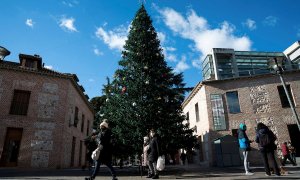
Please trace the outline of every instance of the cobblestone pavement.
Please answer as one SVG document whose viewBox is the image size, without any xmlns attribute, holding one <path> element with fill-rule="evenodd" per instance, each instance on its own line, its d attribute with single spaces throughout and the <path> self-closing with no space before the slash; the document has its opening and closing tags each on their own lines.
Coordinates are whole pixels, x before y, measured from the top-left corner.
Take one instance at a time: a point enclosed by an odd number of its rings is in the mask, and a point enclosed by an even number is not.
<svg viewBox="0 0 300 180">
<path fill-rule="evenodd" d="M 183 179 L 187 180 L 204 179 L 209 179 L 214 180 L 218 179 L 227 180 L 255 179 L 300 179 L 300 167 L 287 166 L 288 173 L 283 175 L 279 177 L 273 175 L 268 177 L 266 177 L 262 167 L 258 167 L 253 169 L 254 175 L 250 176 L 245 176 L 244 174 L 243 167 L 217 168 L 205 168 L 200 166 L 194 165 L 190 165 L 186 166 L 167 166 L 165 170 L 160 174 L 160 179 Z M 11 180 L 76 180 L 82 180 L 89 175 L 91 172 L 87 170 L 77 169 L 71 169 L 49 170 L 41 169 L 37 170 L 10 168 L 0 168 L 0 179 Z M 116 167 L 115 169 L 117 173 L 119 180 L 135 180 L 148 179 L 145 177 L 146 173 L 145 171 L 141 177 L 138 167 L 127 167 L 120 169 Z M 107 180 L 111 179 L 110 175 L 106 167 L 101 167 L 100 171 L 96 179 L 97 180 Z"/>
</svg>

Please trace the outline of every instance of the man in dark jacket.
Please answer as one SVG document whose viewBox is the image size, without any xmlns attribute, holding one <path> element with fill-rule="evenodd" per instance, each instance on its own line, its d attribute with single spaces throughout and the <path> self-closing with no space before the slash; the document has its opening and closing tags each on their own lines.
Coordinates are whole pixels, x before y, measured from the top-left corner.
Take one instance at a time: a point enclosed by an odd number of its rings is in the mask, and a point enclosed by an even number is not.
<svg viewBox="0 0 300 180">
<path fill-rule="evenodd" d="M 156 166 L 158 158 L 160 155 L 160 149 L 158 137 L 154 129 L 151 129 L 150 132 L 150 140 L 148 152 L 149 167 L 150 173 L 147 177 L 147 178 L 158 179 L 159 179 L 158 170 L 157 172 Z"/>
<path fill-rule="evenodd" d="M 88 180 L 94 180 L 100 168 L 101 163 L 105 164 L 109 169 L 112 176 L 112 180 L 117 180 L 115 171 L 111 164 L 112 160 L 112 152 L 111 135 L 112 135 L 111 131 L 108 127 L 108 123 L 104 120 L 100 125 L 100 130 L 99 134 L 95 137 L 94 137 L 98 144 L 98 146 L 100 146 L 102 147 L 99 158 L 96 162 L 94 170 L 91 176 L 91 177 L 85 179 Z"/>
<path fill-rule="evenodd" d="M 252 174 L 254 173 L 250 172 L 248 158 L 248 154 L 251 148 L 250 145 L 251 142 L 248 137 L 246 133 L 246 129 L 247 129 L 246 125 L 243 123 L 241 123 L 239 127 L 238 134 L 239 146 L 241 151 L 243 155 L 244 161 L 245 175 L 254 175 Z"/>
<path fill-rule="evenodd" d="M 263 159 L 266 175 L 266 176 L 270 176 L 271 175 L 268 160 L 271 162 L 274 169 L 276 175 L 279 176 L 280 176 L 280 172 L 277 164 L 275 158 L 274 154 L 274 150 L 277 148 L 275 143 L 276 137 L 272 131 L 264 124 L 262 123 L 258 123 L 257 125 L 256 140 L 255 140 L 258 144 L 259 149 L 261 153 Z"/>
</svg>

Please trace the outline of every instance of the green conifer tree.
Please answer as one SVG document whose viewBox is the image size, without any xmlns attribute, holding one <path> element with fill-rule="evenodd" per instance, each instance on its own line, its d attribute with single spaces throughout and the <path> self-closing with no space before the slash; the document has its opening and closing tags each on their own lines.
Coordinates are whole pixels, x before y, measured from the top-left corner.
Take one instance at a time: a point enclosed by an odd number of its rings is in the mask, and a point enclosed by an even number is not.
<svg viewBox="0 0 300 180">
<path fill-rule="evenodd" d="M 168 67 L 164 58 L 156 32 L 151 20 L 142 4 L 132 22 L 127 40 L 124 46 L 124 50 L 122 53 L 122 58 L 119 62 L 120 68 L 116 70 L 112 82 L 108 82 L 104 87 L 104 91 L 107 98 L 105 105 L 101 110 L 104 115 L 109 121 L 118 144 L 118 150 L 122 154 L 131 155 L 142 152 L 143 137 L 146 136 L 151 128 L 156 129 L 161 141 L 162 149 L 166 152 L 170 152 L 180 148 L 191 148 L 194 142 L 195 138 L 192 134 L 192 130 L 188 129 L 187 125 L 182 124 L 186 117 L 182 114 L 181 105 L 184 99 L 184 95 L 185 91 L 182 74 L 174 74 L 172 68 Z"/>
</svg>

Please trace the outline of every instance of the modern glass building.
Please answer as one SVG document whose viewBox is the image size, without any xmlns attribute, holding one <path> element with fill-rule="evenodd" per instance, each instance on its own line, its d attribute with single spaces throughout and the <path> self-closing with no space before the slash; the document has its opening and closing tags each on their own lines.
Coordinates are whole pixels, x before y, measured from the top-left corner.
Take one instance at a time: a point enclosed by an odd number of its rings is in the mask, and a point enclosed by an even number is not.
<svg viewBox="0 0 300 180">
<path fill-rule="evenodd" d="M 271 68 L 269 67 L 269 63 L 273 58 L 277 59 L 279 63 L 282 63 L 284 69 L 288 70 L 292 69 L 292 62 L 286 57 L 284 53 L 280 52 L 269 52 L 247 51 L 235 51 L 234 49 L 218 48 L 213 48 L 211 54 L 207 55 L 202 64 L 203 80 L 219 80 L 238 77 L 245 76 L 250 76 L 269 73 L 271 72 Z"/>
</svg>

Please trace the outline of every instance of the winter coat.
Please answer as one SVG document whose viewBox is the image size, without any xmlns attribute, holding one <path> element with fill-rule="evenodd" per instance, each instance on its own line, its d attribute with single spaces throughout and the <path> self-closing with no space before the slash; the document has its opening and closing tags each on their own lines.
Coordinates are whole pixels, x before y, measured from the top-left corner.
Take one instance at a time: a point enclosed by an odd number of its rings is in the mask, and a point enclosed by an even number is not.
<svg viewBox="0 0 300 180">
<path fill-rule="evenodd" d="M 111 138 L 112 134 L 110 129 L 106 128 L 107 129 L 102 129 L 97 136 L 96 141 L 99 143 L 97 144 L 101 144 L 103 148 L 102 149 L 100 152 L 100 155 L 98 161 L 99 161 L 104 164 L 110 164 L 112 160 L 112 149 Z"/>
<path fill-rule="evenodd" d="M 284 156 L 289 155 L 289 149 L 287 145 L 283 143 L 282 145 L 281 143 L 281 149 L 283 157 Z"/>
<path fill-rule="evenodd" d="M 247 130 L 245 130 L 240 128 L 238 131 L 238 136 L 239 146 L 241 150 L 244 150 L 249 151 L 250 149 L 250 142 L 247 135 L 245 131 Z"/>
<path fill-rule="evenodd" d="M 261 128 L 263 129 L 258 129 L 256 133 L 256 143 L 258 143 L 258 148 L 259 146 L 260 151 L 266 152 L 270 152 L 276 150 L 277 146 L 276 147 L 275 140 L 277 139 L 273 132 L 267 128 Z M 261 147 L 260 142 L 259 144 L 260 139 L 260 135 L 265 135 L 268 134 L 270 138 L 271 143 L 266 147 Z"/>
<path fill-rule="evenodd" d="M 156 162 L 158 158 L 160 155 L 160 148 L 158 138 L 156 134 L 155 136 L 150 139 L 150 142 L 148 152 L 148 160 L 151 162 Z"/>
<path fill-rule="evenodd" d="M 150 145 L 149 144 L 149 143 L 145 144 L 143 146 L 142 163 L 142 166 L 148 166 L 148 155 L 147 151 L 148 151 Z"/>
</svg>

